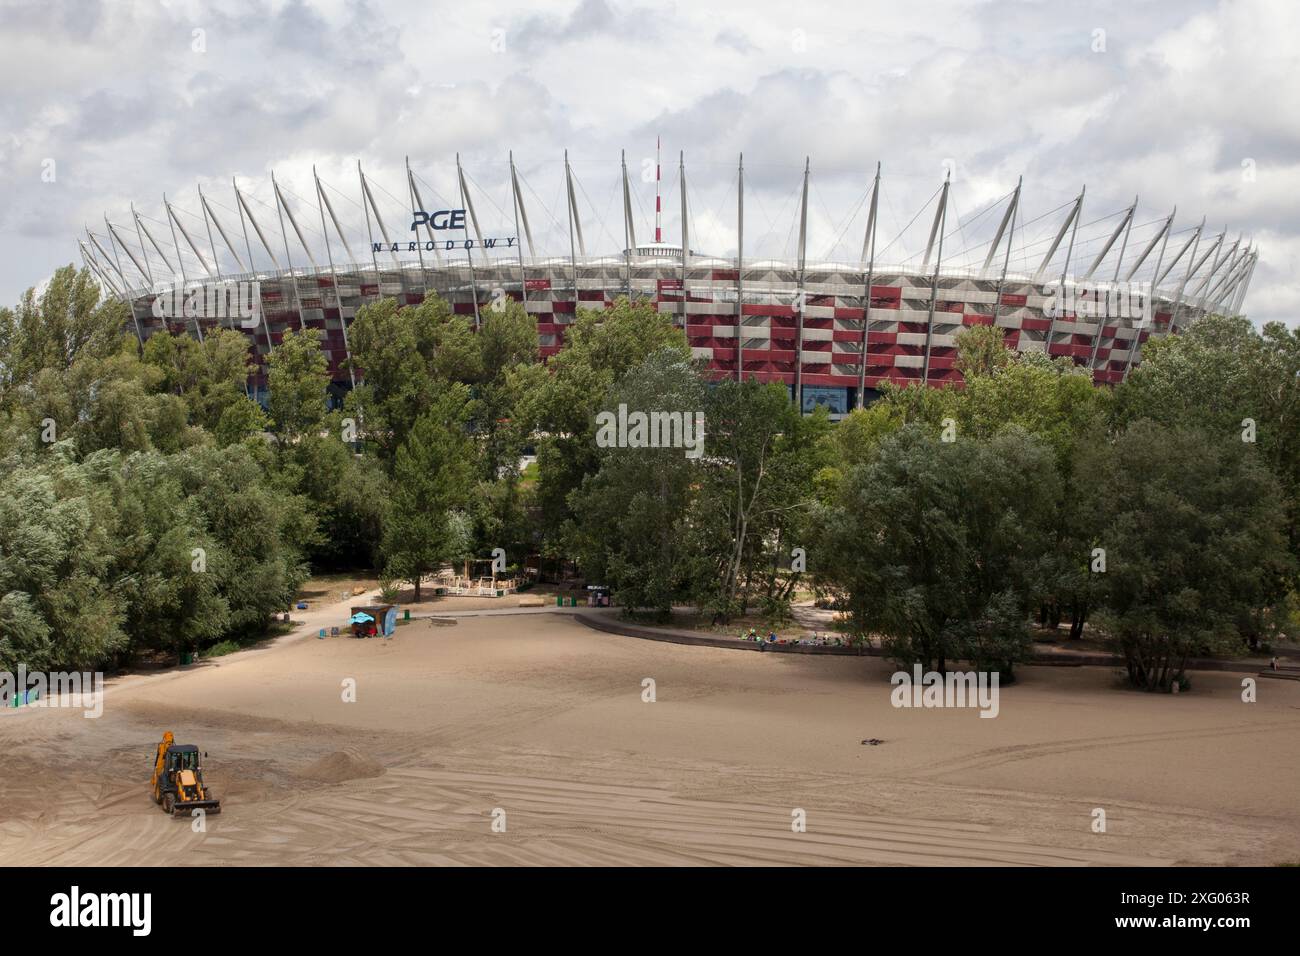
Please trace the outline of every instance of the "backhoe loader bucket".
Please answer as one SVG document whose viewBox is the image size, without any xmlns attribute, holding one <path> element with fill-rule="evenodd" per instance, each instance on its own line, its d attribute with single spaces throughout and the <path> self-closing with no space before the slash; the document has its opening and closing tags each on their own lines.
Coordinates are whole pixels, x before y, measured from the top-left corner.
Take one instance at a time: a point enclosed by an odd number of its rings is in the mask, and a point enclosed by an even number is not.
<svg viewBox="0 0 1300 956">
<path fill-rule="evenodd" d="M 187 801 L 183 802 L 177 801 L 172 808 L 172 817 L 185 817 L 192 816 L 193 810 L 202 809 L 208 814 L 219 814 L 221 810 L 220 799 L 212 798 Z"/>
</svg>

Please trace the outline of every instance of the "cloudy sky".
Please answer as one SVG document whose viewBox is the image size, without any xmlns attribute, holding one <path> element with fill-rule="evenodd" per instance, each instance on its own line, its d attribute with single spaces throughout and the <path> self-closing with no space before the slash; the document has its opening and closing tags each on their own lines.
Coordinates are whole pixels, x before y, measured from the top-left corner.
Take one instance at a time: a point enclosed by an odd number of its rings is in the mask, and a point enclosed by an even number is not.
<svg viewBox="0 0 1300 956">
<path fill-rule="evenodd" d="M 0 303 L 10 303 L 61 264 L 79 260 L 76 242 L 88 227 L 102 237 L 105 214 L 134 242 L 131 202 L 170 251 L 162 194 L 207 251 L 197 191 L 202 185 L 219 220 L 238 233 L 231 177 L 237 177 L 274 247 L 281 241 L 269 176 L 273 169 L 320 261 L 325 255 L 311 172 L 314 163 L 355 250 L 367 249 L 356 167 L 360 160 L 391 230 L 404 236 L 409 222 L 403 157 L 409 156 L 428 207 L 456 204 L 455 156 L 460 153 L 485 235 L 514 235 L 506 155 L 514 152 L 540 253 L 568 254 L 562 155 L 568 148 L 578 186 L 579 214 L 590 252 L 621 250 L 620 150 L 626 150 L 639 240 L 653 228 L 655 137 L 663 140 L 664 239 L 680 241 L 678 153 L 685 152 L 692 249 L 735 255 L 736 164 L 745 155 L 746 255 L 792 256 L 796 245 L 799 187 L 806 156 L 811 160 L 808 255 L 852 261 L 861 253 L 866 199 L 877 160 L 883 164 L 879 244 L 889 263 L 921 255 L 942 176 L 953 171 L 946 256 L 978 263 L 1008 194 L 1023 174 L 1022 222 L 1011 265 L 1035 268 L 1067 203 L 1087 184 L 1078 258 L 1097 248 L 1137 195 L 1130 255 L 1177 205 L 1175 233 L 1186 237 L 1204 215 L 1208 233 L 1256 243 L 1261 254 L 1246 306 L 1253 319 L 1300 323 L 1300 8 L 1288 0 L 1136 0 L 1070 4 L 1009 0 L 926 2 L 590 0 L 382 3 L 375 0 L 164 2 L 0 0 Z"/>
</svg>

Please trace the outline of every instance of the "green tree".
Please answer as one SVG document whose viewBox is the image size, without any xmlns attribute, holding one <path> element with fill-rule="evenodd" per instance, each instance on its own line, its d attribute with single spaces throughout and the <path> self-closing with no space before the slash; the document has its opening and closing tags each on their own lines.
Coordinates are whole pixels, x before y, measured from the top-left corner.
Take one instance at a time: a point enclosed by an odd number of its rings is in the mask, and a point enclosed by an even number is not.
<svg viewBox="0 0 1300 956">
<path fill-rule="evenodd" d="M 0 402 L 6 401 L 11 390 L 31 383 L 41 370 L 65 373 L 81 358 L 104 358 L 117 352 L 131 318 L 126 306 L 118 300 L 101 301 L 98 286 L 88 270 L 77 271 L 70 265 L 57 270 L 38 296 L 34 289 L 28 289 L 15 309 L 0 308 Z"/>
<path fill-rule="evenodd" d="M 80 466 L 67 459 L 66 450 L 56 449 L 53 454 L 33 463 L 19 463 L 12 455 L 7 459 L 0 502 L 0 669 L 14 671 L 21 663 L 31 670 L 93 667 L 126 648 L 128 638 L 123 628 L 123 612 L 111 577 L 112 547 L 112 505 L 105 494 L 88 482 Z"/>
<path fill-rule="evenodd" d="M 451 558 L 458 537 L 450 520 L 450 512 L 467 507 L 475 467 L 474 448 L 464 430 L 469 391 L 463 385 L 450 387 L 417 422 L 395 454 L 389 508 L 384 524 L 383 549 L 387 578 L 413 582 L 416 601 L 420 600 L 421 578 Z"/>
<path fill-rule="evenodd" d="M 667 347 L 685 362 L 691 354 L 683 331 L 646 301 L 632 304 L 621 297 L 610 310 L 579 310 L 575 322 L 566 329 L 566 347 L 551 359 L 548 368 L 519 369 L 515 374 L 515 388 L 520 397 L 518 413 L 525 431 L 539 435 L 537 448 L 540 476 L 536 495 L 545 539 L 551 553 L 557 553 L 564 545 L 564 531 L 573 515 L 568 496 L 600 465 L 591 427 L 596 413 L 604 406 L 612 388 L 625 374 L 642 363 L 651 354 Z"/>
<path fill-rule="evenodd" d="M 1084 505 L 1085 489 L 1078 488 L 1074 463 L 1080 449 L 1105 440 L 1111 403 L 1110 392 L 1095 387 L 1088 372 L 1067 362 L 1049 361 L 1037 353 L 1020 354 L 988 373 L 970 378 L 956 410 L 960 435 L 986 441 L 1010 429 L 1019 429 L 1043 441 L 1052 450 L 1061 482 L 1054 525 L 1055 546 L 1044 558 L 1037 572 L 1040 620 L 1044 626 L 1056 629 L 1064 614 L 1069 616 L 1071 637 L 1079 638 L 1095 599 L 1096 578 L 1089 573 L 1087 559 L 1097 525 Z"/>
<path fill-rule="evenodd" d="M 155 333 L 146 340 L 143 352 L 143 361 L 159 370 L 158 389 L 183 398 L 189 411 L 189 422 L 215 434 L 225 419 L 227 434 L 236 420 L 252 421 L 256 418 L 248 406 L 254 404 L 247 394 L 246 383 L 253 366 L 249 353 L 249 339 L 241 332 L 231 329 L 214 329 L 205 336 L 203 342 L 192 336 Z M 235 440 L 241 440 L 248 432 L 234 428 Z"/>
<path fill-rule="evenodd" d="M 975 325 L 964 329 L 956 335 L 957 355 L 956 366 L 968 383 L 974 378 L 990 376 L 1011 362 L 1012 352 L 1006 347 L 1004 330 L 994 325 Z"/>
<path fill-rule="evenodd" d="M 569 535 L 585 575 L 615 588 L 621 603 L 629 609 L 649 609 L 661 620 L 668 616 L 674 603 L 692 594 L 708 561 L 697 545 L 689 515 L 697 486 L 702 476 L 698 458 L 688 457 L 685 447 L 633 447 L 630 433 L 626 443 L 600 447 L 596 443 L 597 421 L 594 413 L 583 438 L 592 446 L 598 464 L 569 496 L 573 515 Z M 625 405 L 629 413 L 689 413 L 694 428 L 696 413 L 703 410 L 702 382 L 678 349 L 670 347 L 653 352 L 613 386 L 601 410 L 615 416 L 620 405 Z"/>
<path fill-rule="evenodd" d="M 298 332 L 291 330 L 285 332 L 280 344 L 273 349 L 268 357 L 268 409 L 272 433 L 282 451 L 308 434 L 320 432 L 326 413 L 326 389 L 329 383 L 328 362 L 320 347 L 320 330 L 308 328 Z"/>
<path fill-rule="evenodd" d="M 1012 667 L 1028 655 L 1028 637 L 1024 621 L 1033 570 L 1050 544 L 1050 521 L 1058 488 L 1050 451 L 1023 432 L 1009 432 L 988 442 L 935 440 L 919 425 L 909 425 L 883 441 L 876 456 L 849 471 L 833 506 L 824 514 L 817 542 L 821 578 L 843 593 L 856 638 L 880 635 L 885 652 L 901 665 L 944 670 L 952 659 L 963 658 L 1010 676 Z"/>
<path fill-rule="evenodd" d="M 1106 556 L 1103 582 L 1105 607 L 1096 620 L 1125 660 L 1129 681 L 1146 690 L 1165 690 L 1183 681 L 1187 660 L 1194 655 L 1238 653 L 1245 649 L 1242 624 L 1277 597 L 1278 583 L 1296 571 L 1284 537 L 1285 502 L 1277 482 L 1252 448 L 1233 438 L 1138 421 L 1109 445 L 1099 447 L 1085 469 L 1100 520 L 1099 540 Z"/>
<path fill-rule="evenodd" d="M 1146 418 L 1169 426 L 1197 428 L 1226 439 L 1250 439 L 1282 485 L 1288 500 L 1287 526 L 1292 553 L 1300 559 L 1300 330 L 1288 329 L 1280 323 L 1270 323 L 1259 331 L 1245 318 L 1214 315 L 1199 320 L 1179 334 L 1151 340 L 1143 347 L 1143 360 L 1116 391 L 1115 420 L 1120 428 Z"/>
</svg>

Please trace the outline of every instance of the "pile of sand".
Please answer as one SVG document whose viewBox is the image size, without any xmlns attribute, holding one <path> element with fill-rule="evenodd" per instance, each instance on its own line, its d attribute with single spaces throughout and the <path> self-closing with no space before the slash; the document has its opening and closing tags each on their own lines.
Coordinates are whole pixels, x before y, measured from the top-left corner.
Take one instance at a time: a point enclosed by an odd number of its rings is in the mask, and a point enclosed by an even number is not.
<svg viewBox="0 0 1300 956">
<path fill-rule="evenodd" d="M 310 779 L 326 783 L 339 783 L 354 779 L 378 777 L 385 772 L 385 767 L 354 749 L 349 748 L 342 751 L 336 751 L 314 762 L 302 771 L 301 775 Z"/>
</svg>

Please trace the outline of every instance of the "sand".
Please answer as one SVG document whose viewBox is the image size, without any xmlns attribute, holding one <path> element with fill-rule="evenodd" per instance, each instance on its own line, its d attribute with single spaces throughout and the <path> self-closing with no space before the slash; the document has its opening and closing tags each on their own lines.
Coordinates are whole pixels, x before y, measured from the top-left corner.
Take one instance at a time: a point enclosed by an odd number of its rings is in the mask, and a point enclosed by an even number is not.
<svg viewBox="0 0 1300 956">
<path fill-rule="evenodd" d="M 0 859 L 9 864 L 884 864 L 1128 865 L 1133 864 L 1269 864 L 1300 859 L 1300 682 L 1260 681 L 1258 703 L 1240 701 L 1240 674 L 1197 672 L 1192 693 L 1158 696 L 1123 690 L 1109 668 L 1027 667 L 1017 685 L 1002 689 L 999 717 L 981 720 L 976 710 L 906 710 L 890 706 L 889 665 L 877 659 L 765 654 L 651 642 L 593 631 L 557 609 L 461 617 L 451 628 L 413 620 L 389 640 L 315 639 L 315 630 L 340 618 L 341 604 L 300 615 L 307 633 L 190 668 L 111 681 L 100 720 L 69 710 L 16 710 L 0 715 Z M 146 792 L 155 743 L 165 729 L 207 751 L 206 777 L 224 805 L 202 832 L 158 812 Z M 1092 832 L 1095 809 L 1106 811 L 1106 833 Z M 646 678 L 654 680 L 655 702 L 642 700 Z M 801 810 L 806 832 L 791 830 Z"/>
<path fill-rule="evenodd" d="M 336 751 L 316 761 L 301 772 L 303 776 L 318 782 L 334 784 L 356 779 L 362 779 L 380 776 L 386 771 L 383 765 L 352 748 L 341 751 Z"/>
</svg>

